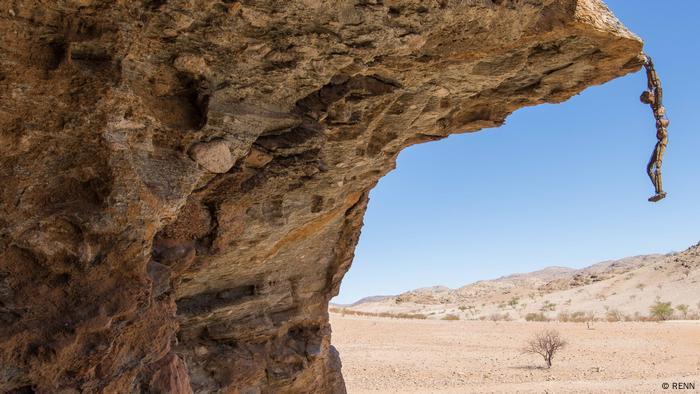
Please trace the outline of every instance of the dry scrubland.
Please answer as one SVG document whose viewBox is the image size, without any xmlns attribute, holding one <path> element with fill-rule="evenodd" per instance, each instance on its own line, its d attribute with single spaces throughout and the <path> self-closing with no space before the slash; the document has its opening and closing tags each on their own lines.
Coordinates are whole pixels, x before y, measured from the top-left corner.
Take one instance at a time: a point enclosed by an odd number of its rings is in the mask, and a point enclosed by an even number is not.
<svg viewBox="0 0 700 394">
<path fill-rule="evenodd" d="M 589 330 L 585 323 L 539 322 L 446 321 L 440 320 L 394 319 L 330 314 L 333 333 L 332 341 L 341 353 L 344 374 L 349 394 L 377 393 L 514 393 L 518 392 L 635 393 L 670 392 L 661 388 L 664 382 L 693 382 L 700 390 L 700 322 L 693 321 L 653 323 L 649 322 L 594 322 Z M 544 328 L 556 328 L 570 344 L 555 357 L 552 369 L 545 369 L 543 360 L 539 356 L 522 354 L 521 349 L 530 337 Z"/>
<path fill-rule="evenodd" d="M 700 245 L 695 245 L 682 252 L 659 255 L 636 256 L 613 261 L 606 261 L 578 270 L 562 267 L 551 267 L 528 273 L 511 275 L 493 280 L 480 281 L 455 289 L 438 286 L 414 290 L 396 296 L 370 297 L 348 306 L 334 305 L 332 310 L 348 315 L 355 314 L 379 317 L 389 316 L 457 320 L 552 320 L 580 322 L 593 320 L 614 321 L 634 321 L 679 319 L 700 320 Z M 655 314 L 649 309 L 653 306 L 667 304 L 665 313 Z"/>
</svg>

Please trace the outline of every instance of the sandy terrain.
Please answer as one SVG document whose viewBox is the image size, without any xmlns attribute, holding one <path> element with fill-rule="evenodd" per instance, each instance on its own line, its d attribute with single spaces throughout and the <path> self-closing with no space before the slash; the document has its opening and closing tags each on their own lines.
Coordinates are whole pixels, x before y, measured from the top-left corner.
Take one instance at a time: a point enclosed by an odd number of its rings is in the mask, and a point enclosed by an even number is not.
<svg viewBox="0 0 700 394">
<path fill-rule="evenodd" d="M 349 394 L 380 393 L 601 393 L 700 392 L 700 321 L 652 323 L 631 322 L 625 323 L 594 322 L 589 330 L 584 323 L 558 323 L 414 320 L 342 316 L 331 314 L 333 331 L 332 342 L 339 350 Z M 520 350 L 528 338 L 543 328 L 555 328 L 571 343 L 554 360 L 553 368 L 546 370 L 540 356 L 521 354 Z M 662 390 L 663 382 L 689 382 L 695 384 L 696 390 Z"/>
</svg>

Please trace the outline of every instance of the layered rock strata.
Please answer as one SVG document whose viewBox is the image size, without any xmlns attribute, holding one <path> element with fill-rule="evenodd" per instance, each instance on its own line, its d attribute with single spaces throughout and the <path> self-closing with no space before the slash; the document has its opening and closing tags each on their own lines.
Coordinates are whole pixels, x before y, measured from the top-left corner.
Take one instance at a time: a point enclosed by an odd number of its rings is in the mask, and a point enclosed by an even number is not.
<svg viewBox="0 0 700 394">
<path fill-rule="evenodd" d="M 327 304 L 350 265 L 372 186 L 395 165 L 397 154 L 407 146 L 502 124 L 509 113 L 522 106 L 561 102 L 584 89 L 640 69 L 642 41 L 625 29 L 599 0 L 290 0 L 142 0 L 0 0 L 0 361 L 0 391 L 19 393 L 343 393 L 339 356 L 330 344 Z"/>
</svg>

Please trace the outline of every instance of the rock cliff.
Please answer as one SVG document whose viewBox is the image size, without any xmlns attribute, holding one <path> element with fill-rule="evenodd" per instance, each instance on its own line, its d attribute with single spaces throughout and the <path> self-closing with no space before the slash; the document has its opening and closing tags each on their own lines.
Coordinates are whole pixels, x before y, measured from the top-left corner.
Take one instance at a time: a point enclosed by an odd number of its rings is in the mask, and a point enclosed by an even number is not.
<svg viewBox="0 0 700 394">
<path fill-rule="evenodd" d="M 586 88 L 640 69 L 642 42 L 618 22 L 600 0 L 140 0 L 0 0 L 0 339 L 0 391 L 19 393 L 214 393 L 344 393 L 338 353 L 331 347 L 327 305 L 351 263 L 371 187 L 394 166 L 397 154 L 406 146 L 502 124 L 509 113 L 520 107 L 564 100 Z"/>
</svg>

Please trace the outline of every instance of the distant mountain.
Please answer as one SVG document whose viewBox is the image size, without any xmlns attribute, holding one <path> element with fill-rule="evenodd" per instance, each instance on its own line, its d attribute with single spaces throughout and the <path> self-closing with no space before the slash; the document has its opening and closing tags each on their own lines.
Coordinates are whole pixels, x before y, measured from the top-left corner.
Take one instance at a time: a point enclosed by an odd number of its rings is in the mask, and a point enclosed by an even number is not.
<svg viewBox="0 0 700 394">
<path fill-rule="evenodd" d="M 657 300 L 689 305 L 689 310 L 700 313 L 700 244 L 679 253 L 643 255 L 601 262 L 582 269 L 555 266 L 528 273 L 518 273 L 491 280 L 478 281 L 456 289 L 440 286 L 425 287 L 393 296 L 365 297 L 346 308 L 361 312 L 384 313 L 418 313 L 427 315 L 432 318 L 440 318 L 447 314 L 455 314 L 464 319 L 475 319 L 507 314 L 509 318 L 523 319 L 526 314 L 542 312 L 552 319 L 561 313 L 584 312 L 602 317 L 614 311 L 623 314 L 647 314 L 649 306 Z"/>
<path fill-rule="evenodd" d="M 565 276 L 576 270 L 572 268 L 556 266 L 546 267 L 546 268 L 528 273 L 519 273 L 513 274 L 496 279 L 497 280 L 502 280 L 524 278 L 535 278 L 543 280 L 552 280 L 560 277 Z"/>
<path fill-rule="evenodd" d="M 385 295 L 376 295 L 378 296 L 373 296 L 365 297 L 351 304 L 334 304 L 332 305 L 341 307 L 339 306 L 351 307 L 366 303 L 380 302 L 381 301 L 388 299 L 392 299 L 397 296 Z"/>
</svg>

